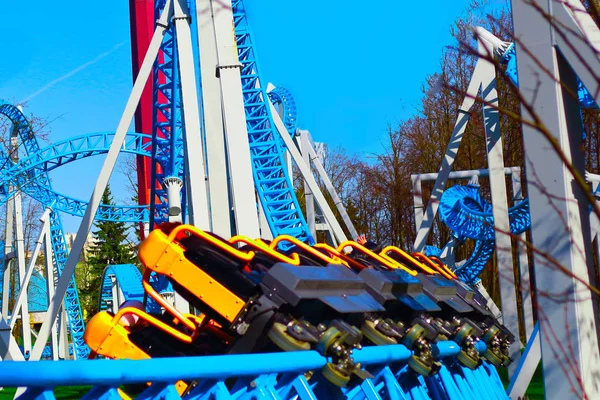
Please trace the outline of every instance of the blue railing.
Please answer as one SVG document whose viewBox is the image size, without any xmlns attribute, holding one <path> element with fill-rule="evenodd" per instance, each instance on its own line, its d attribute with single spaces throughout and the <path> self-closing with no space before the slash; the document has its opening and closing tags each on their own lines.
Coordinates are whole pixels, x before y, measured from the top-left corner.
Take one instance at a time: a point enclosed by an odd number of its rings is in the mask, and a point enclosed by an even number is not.
<svg viewBox="0 0 600 400">
<path fill-rule="evenodd" d="M 319 398 L 416 399 L 508 399 L 496 371 L 485 362 L 475 370 L 469 370 L 461 367 L 451 359 L 461 350 L 455 342 L 442 342 L 433 346 L 438 359 L 446 359 L 440 373 L 432 377 L 419 376 L 410 371 L 405 363 L 412 353 L 403 345 L 373 346 L 354 351 L 354 359 L 366 368 L 374 376 L 357 385 L 341 389 L 326 382 L 318 372 L 307 380 L 305 372 L 320 370 L 329 360 L 315 351 L 261 354 L 150 359 L 146 360 L 91 360 L 56 362 L 15 362 L 7 361 L 0 363 L 0 387 L 27 387 L 26 399 L 54 399 L 53 389 L 60 386 L 89 385 L 94 386 L 83 398 L 120 398 L 116 388 L 124 385 L 154 382 L 137 399 L 179 399 L 173 383 L 179 380 L 200 382 L 183 399 L 240 399 L 245 398 L 268 399 L 315 399 Z M 485 345 L 478 343 L 478 351 L 485 351 Z M 225 381 L 231 378 L 237 378 L 236 382 Z"/>
</svg>

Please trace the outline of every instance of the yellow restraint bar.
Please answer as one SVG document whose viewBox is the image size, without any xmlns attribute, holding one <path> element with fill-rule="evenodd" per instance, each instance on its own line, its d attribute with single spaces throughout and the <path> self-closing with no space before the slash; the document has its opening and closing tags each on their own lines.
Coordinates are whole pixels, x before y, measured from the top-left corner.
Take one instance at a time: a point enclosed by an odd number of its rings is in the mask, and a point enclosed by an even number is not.
<svg viewBox="0 0 600 400">
<path fill-rule="evenodd" d="M 159 229 L 152 231 L 148 237 L 140 246 L 139 257 L 147 269 L 168 277 L 176 281 L 196 296 L 204 303 L 218 313 L 228 321 L 232 323 L 245 306 L 245 301 L 227 289 L 220 283 L 190 261 L 185 257 L 183 248 L 177 239 L 178 235 L 183 236 L 195 236 L 233 255 L 243 261 L 249 261 L 254 257 L 255 253 L 251 251 L 247 253 L 238 250 L 229 243 L 220 240 L 190 225 L 179 225 L 168 235 Z M 144 279 L 144 288 L 153 299 L 188 326 L 192 325 L 194 330 L 196 325 L 167 303 L 162 298 Z"/>
</svg>

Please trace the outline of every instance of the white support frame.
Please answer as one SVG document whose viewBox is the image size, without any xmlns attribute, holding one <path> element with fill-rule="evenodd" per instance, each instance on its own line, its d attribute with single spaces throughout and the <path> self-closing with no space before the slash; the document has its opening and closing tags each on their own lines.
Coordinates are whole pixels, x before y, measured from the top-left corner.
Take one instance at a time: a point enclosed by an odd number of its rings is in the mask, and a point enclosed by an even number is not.
<svg viewBox="0 0 600 400">
<path fill-rule="evenodd" d="M 286 130 L 284 125 L 272 102 L 268 100 L 273 119 L 278 132 L 285 144 L 294 162 L 309 186 L 313 194 L 318 205 L 322 211 L 327 222 L 332 228 L 334 234 L 339 242 L 343 242 L 347 240 L 346 236 L 344 232 L 328 204 L 313 175 L 309 166 L 305 164 L 302 156 L 295 145 L 292 139 Z"/>
<path fill-rule="evenodd" d="M 12 198 L 7 203 L 6 213 L 5 236 L 4 256 L 3 275 L 2 300 L 2 307 L 1 314 L 7 316 L 9 315 L 9 303 L 10 281 L 11 263 L 14 258 L 12 255 L 14 219 L 14 203 Z"/>
<path fill-rule="evenodd" d="M 358 233 L 353 224 L 348 214 L 344 205 L 324 168 L 323 163 L 312 142 L 309 132 L 300 130 L 299 132 L 301 137 L 306 136 L 306 145 L 302 147 L 301 151 L 304 151 L 305 147 L 308 151 L 308 161 L 307 165 L 313 165 L 316 169 L 318 175 L 323 181 L 327 190 L 332 198 L 337 209 L 341 216 L 343 221 L 351 236 L 354 240 L 358 237 Z"/>
<path fill-rule="evenodd" d="M 534 257 L 536 289 L 541 295 L 537 297 L 539 313 L 540 337 L 546 400 L 594 399 L 600 398 L 600 388 L 596 379 L 600 372 L 600 353 L 598 342 L 596 298 L 586 286 L 590 282 L 591 258 L 591 237 L 587 201 L 583 195 L 583 189 L 578 186 L 570 170 L 538 129 L 523 122 L 522 128 L 528 175 L 528 192 L 532 225 L 532 243 L 541 253 L 550 255 L 563 268 L 559 269 L 538 253 Z M 533 121 L 532 111 L 559 146 L 567 160 L 580 174 L 584 173 L 579 147 L 582 133 L 578 100 L 566 92 L 577 93 L 577 76 L 596 100 L 600 104 L 600 85 L 595 75 L 600 69 L 600 31 L 579 0 L 534 0 L 535 9 L 528 0 L 512 0 L 512 9 L 515 39 L 518 54 L 517 65 L 522 118 L 526 121 Z M 568 358 L 568 369 L 560 366 Z M 543 65 L 547 70 L 541 72 L 539 65 Z"/>
<path fill-rule="evenodd" d="M 487 36 L 478 36 L 478 51 L 480 56 L 476 63 L 464 100 L 459 110 L 459 114 L 429 201 L 422 218 L 416 216 L 423 203 L 415 205 L 415 218 L 419 223 L 413 251 L 422 251 L 424 247 L 438 209 L 440 200 L 453 166 L 475 100 L 480 92 L 484 101 L 483 112 L 491 191 L 496 239 L 496 257 L 499 271 L 503 271 L 500 284 L 503 313 L 503 324 L 519 338 L 519 326 L 514 278 L 514 266 L 512 260 L 512 247 L 506 190 L 504 175 L 505 170 L 503 158 L 502 142 L 499 131 L 498 102 L 495 66 L 488 59 L 494 56 L 494 47 Z M 517 363 L 520 356 L 521 343 L 517 340 L 510 349 L 510 355 Z M 509 376 L 511 376 L 516 364 L 509 365 Z"/>
<path fill-rule="evenodd" d="M 50 224 L 46 223 L 44 228 L 45 230 L 44 245 L 45 263 L 46 283 L 48 302 L 54 297 L 55 289 L 55 266 L 53 262 L 53 248 L 52 248 Z M 56 324 L 53 324 L 50 334 L 50 344 L 53 360 L 58 360 L 58 332 Z"/>
</svg>

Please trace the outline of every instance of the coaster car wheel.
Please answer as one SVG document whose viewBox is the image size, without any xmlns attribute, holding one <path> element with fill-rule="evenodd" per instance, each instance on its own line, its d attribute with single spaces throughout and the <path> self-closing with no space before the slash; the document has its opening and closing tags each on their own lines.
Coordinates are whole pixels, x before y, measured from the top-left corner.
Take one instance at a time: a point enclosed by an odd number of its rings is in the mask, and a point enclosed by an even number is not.
<svg viewBox="0 0 600 400">
<path fill-rule="evenodd" d="M 269 331 L 267 335 L 270 340 L 278 347 L 286 352 L 310 350 L 311 346 L 308 342 L 298 340 L 287 333 L 287 326 L 279 322 L 275 322 L 272 327 Z"/>
<path fill-rule="evenodd" d="M 384 334 L 378 330 L 375 322 L 369 320 L 365 320 L 361 327 L 361 330 L 365 337 L 375 344 L 378 345 L 382 345 L 397 344 L 397 340 L 394 338 Z"/>
<path fill-rule="evenodd" d="M 333 384 L 339 387 L 345 387 L 349 383 L 351 378 L 345 372 L 341 371 L 338 365 L 331 363 L 327 363 L 322 369 L 321 371 L 325 379 L 326 379 Z"/>
</svg>

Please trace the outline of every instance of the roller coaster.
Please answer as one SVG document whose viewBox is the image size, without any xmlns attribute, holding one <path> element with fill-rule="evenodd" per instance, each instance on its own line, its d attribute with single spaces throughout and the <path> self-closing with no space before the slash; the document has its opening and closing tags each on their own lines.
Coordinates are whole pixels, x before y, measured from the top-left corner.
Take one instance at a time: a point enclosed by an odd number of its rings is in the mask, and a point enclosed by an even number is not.
<svg viewBox="0 0 600 400">
<path fill-rule="evenodd" d="M 531 228 L 534 239 L 542 207 L 538 193 L 504 211 L 495 194 L 490 204 L 480 193 L 476 182 L 444 190 L 439 205 L 440 217 L 460 241 L 475 240 L 475 251 L 463 263 L 446 263 L 445 250 L 429 246 L 410 251 L 347 239 L 294 141 L 298 135 L 297 110 L 292 94 L 284 88 L 267 88 L 261 78 L 244 1 L 131 0 L 132 42 L 135 83 L 117 131 L 81 135 L 41 148 L 23 112 L 15 105 L 0 101 L 0 113 L 12 122 L 11 148 L 0 156 L 0 203 L 8 207 L 2 279 L 2 308 L 0 322 L 0 386 L 19 387 L 17 398 L 54 398 L 53 388 L 66 385 L 93 385 L 86 398 L 236 398 L 503 399 L 516 398 L 513 391 L 507 394 L 496 369 L 511 365 L 519 341 L 518 328 L 499 320 L 478 288 L 478 278 L 502 237 L 497 226 L 505 221 L 508 234 L 519 235 Z M 138 250 L 143 272 L 134 265 L 109 265 L 103 273 L 98 310 L 85 327 L 73 274 L 87 234 L 94 220 L 140 223 L 143 242 Z M 107 157 L 90 201 L 76 199 L 53 190 L 49 173 L 60 166 L 98 154 Z M 26 295 L 31 279 L 41 279 L 33 263 L 45 242 L 48 306 L 34 345 L 27 341 L 18 349 L 10 333 L 17 318 L 28 318 L 31 298 Z M 97 193 L 103 193 L 119 152 L 137 156 L 139 206 L 101 205 Z M 296 164 L 339 244 L 315 242 L 313 214 L 304 215 L 293 187 L 288 157 Z M 42 231 L 29 267 L 22 247 L 21 193 L 41 203 L 45 211 Z M 516 85 L 527 86 L 529 81 L 517 75 L 516 48 L 480 32 L 479 47 L 508 65 L 507 76 Z M 56 358 L 58 334 L 54 325 L 63 306 L 75 361 L 39 363 L 40 358 Z M 575 65 L 580 107 L 598 107 L 594 83 Z M 61 212 L 84 219 L 69 253 L 61 221 Z M 12 311 L 8 307 L 10 263 L 16 263 L 21 292 Z M 452 164 L 443 166 L 438 181 L 445 183 Z M 526 6 L 517 2 L 512 15 L 527 14 Z M 600 36 L 600 31 L 579 25 L 586 35 Z M 570 398 L 560 389 L 547 398 Z M 126 132 L 134 114 L 137 132 Z M 515 32 L 531 34 L 516 20 Z M 498 177 L 490 160 L 490 180 Z M 30 337 L 28 324 L 22 324 L 24 336 Z M 194 79 L 199 64 L 201 87 Z M 356 233 L 349 220 L 344 218 L 349 232 Z M 547 387 L 553 375 L 545 369 Z M 143 91 L 149 78 L 153 91 Z"/>
</svg>

